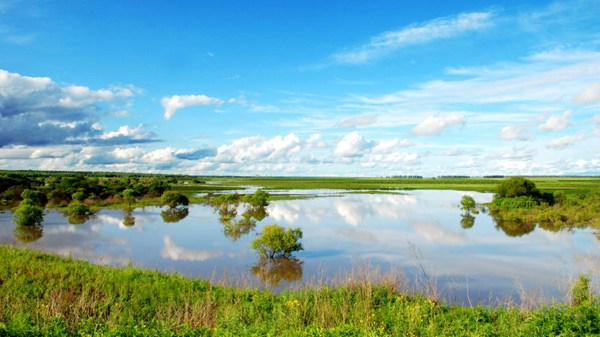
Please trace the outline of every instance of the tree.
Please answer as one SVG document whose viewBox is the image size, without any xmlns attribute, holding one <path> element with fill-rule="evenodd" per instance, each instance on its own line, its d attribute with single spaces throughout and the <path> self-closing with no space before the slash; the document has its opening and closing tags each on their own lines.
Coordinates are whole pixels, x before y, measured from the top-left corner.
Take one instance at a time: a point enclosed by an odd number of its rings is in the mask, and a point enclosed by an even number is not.
<svg viewBox="0 0 600 337">
<path fill-rule="evenodd" d="M 276 224 L 264 226 L 262 233 L 252 241 L 251 246 L 259 255 L 269 258 L 282 257 L 289 257 L 292 252 L 303 250 L 302 244 L 299 241 L 303 236 L 301 228 L 285 228 Z"/>
<path fill-rule="evenodd" d="M 67 210 L 69 215 L 74 216 L 87 216 L 92 214 L 91 210 L 89 206 L 80 202 L 73 202 L 68 206 Z"/>
<path fill-rule="evenodd" d="M 269 205 L 269 200 L 268 202 L 269 194 L 262 189 L 258 189 L 256 192 L 251 195 L 247 195 L 243 198 L 243 202 L 244 201 L 255 207 L 264 207 Z"/>
<path fill-rule="evenodd" d="M 495 198 L 514 198 L 524 196 L 539 197 L 541 192 L 536 188 L 535 183 L 527 179 L 520 177 L 512 177 L 502 181 L 497 187 Z"/>
<path fill-rule="evenodd" d="M 173 191 L 168 191 L 164 192 L 161 198 L 161 203 L 170 207 L 171 208 L 175 208 L 179 206 L 187 206 L 189 205 L 189 201 L 188 197 L 180 193 Z"/>
<path fill-rule="evenodd" d="M 464 212 L 468 214 L 472 213 L 476 214 L 478 213 L 476 201 L 470 196 L 468 195 L 464 195 L 461 200 L 461 210 L 466 211 Z"/>
<path fill-rule="evenodd" d="M 129 206 L 134 203 L 135 203 L 136 199 L 135 196 L 135 191 L 132 189 L 125 189 L 122 193 L 123 198 L 126 204 Z"/>
<path fill-rule="evenodd" d="M 81 202 L 83 202 L 86 198 L 87 197 L 85 193 L 80 191 L 72 194 L 72 199 Z"/>
<path fill-rule="evenodd" d="M 48 201 L 46 195 L 42 192 L 29 189 L 25 189 L 21 194 L 21 198 L 24 200 L 29 200 L 35 205 L 40 207 L 44 207 L 47 203 Z"/>
<path fill-rule="evenodd" d="M 36 206 L 30 201 L 27 199 L 23 200 L 14 212 L 13 221 L 19 226 L 38 226 L 42 224 L 44 215 L 43 211 L 40 207 Z"/>
</svg>

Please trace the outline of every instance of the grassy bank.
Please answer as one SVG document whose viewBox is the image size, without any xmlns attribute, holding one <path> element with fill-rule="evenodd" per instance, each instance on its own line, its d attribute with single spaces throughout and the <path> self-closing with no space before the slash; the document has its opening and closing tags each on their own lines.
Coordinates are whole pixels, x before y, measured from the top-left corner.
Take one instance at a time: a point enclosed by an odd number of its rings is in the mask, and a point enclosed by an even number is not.
<svg viewBox="0 0 600 337">
<path fill-rule="evenodd" d="M 531 310 L 513 308 L 457 307 L 436 303 L 422 296 L 410 296 L 392 280 L 375 284 L 355 279 L 335 288 L 306 289 L 276 295 L 266 291 L 224 288 L 212 285 L 205 281 L 132 268 L 115 269 L 59 258 L 51 255 L 0 245 L 0 335 L 70 335 L 147 336 L 166 335 L 231 336 L 545 336 L 553 335 L 574 336 L 600 334 L 600 306 L 587 298 L 585 288 L 577 306 L 554 305 Z"/>
<path fill-rule="evenodd" d="M 363 178 L 309 177 L 294 178 L 282 177 L 238 177 L 234 178 L 206 178 L 207 183 L 204 187 L 210 186 L 215 188 L 229 186 L 233 188 L 241 186 L 258 186 L 271 189 L 327 189 L 370 190 L 403 189 L 436 189 L 459 190 L 487 192 L 493 192 L 498 183 L 505 178 Z M 586 193 L 596 189 L 600 186 L 600 177 L 531 177 L 530 179 L 535 182 L 539 189 L 546 192 L 562 191 L 568 193 Z M 194 186 L 188 186 L 187 190 L 193 190 Z"/>
</svg>

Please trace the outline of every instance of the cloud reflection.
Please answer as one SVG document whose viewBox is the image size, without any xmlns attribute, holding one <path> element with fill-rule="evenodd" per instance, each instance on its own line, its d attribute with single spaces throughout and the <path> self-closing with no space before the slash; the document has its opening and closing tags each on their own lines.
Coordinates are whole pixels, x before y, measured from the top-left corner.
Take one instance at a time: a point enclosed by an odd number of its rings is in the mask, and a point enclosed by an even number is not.
<svg viewBox="0 0 600 337">
<path fill-rule="evenodd" d="M 161 251 L 161 257 L 172 260 L 176 261 L 180 260 L 187 261 L 202 261 L 222 256 L 222 252 L 217 252 L 205 250 L 198 251 L 184 248 L 177 245 L 170 236 L 166 235 L 163 239 L 163 247 Z"/>
</svg>

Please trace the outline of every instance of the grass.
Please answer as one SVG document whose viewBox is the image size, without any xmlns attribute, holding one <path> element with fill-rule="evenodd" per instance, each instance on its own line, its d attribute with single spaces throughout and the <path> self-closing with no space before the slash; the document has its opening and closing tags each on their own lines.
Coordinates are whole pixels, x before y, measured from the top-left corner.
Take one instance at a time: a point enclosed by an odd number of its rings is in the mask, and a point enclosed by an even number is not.
<svg viewBox="0 0 600 337">
<path fill-rule="evenodd" d="M 0 247 L 0 336 L 29 336 L 42 335 L 75 336 L 97 335 L 112 336 L 365 336 L 577 336 L 600 334 L 600 305 L 585 296 L 585 284 L 578 287 L 578 305 L 552 305 L 530 310 L 513 307 L 488 308 L 479 306 L 469 308 L 440 304 L 422 295 L 410 295 L 396 279 L 384 278 L 376 282 L 353 277 L 337 287 L 309 287 L 276 295 L 268 291 L 229 288 L 213 285 L 206 281 L 133 268 L 111 268 L 7 246 Z"/>
<path fill-rule="evenodd" d="M 207 180 L 212 188 L 220 187 L 257 186 L 269 189 L 334 189 L 357 190 L 436 189 L 460 190 L 486 192 L 494 192 L 497 185 L 503 178 L 424 178 L 420 179 L 406 178 L 361 178 L 303 177 L 299 178 L 277 177 L 238 177 L 234 178 L 208 178 Z M 585 193 L 597 189 L 600 185 L 600 177 L 529 177 L 539 189 L 545 192 L 562 191 L 569 193 Z M 193 189 L 193 185 L 187 188 Z"/>
</svg>

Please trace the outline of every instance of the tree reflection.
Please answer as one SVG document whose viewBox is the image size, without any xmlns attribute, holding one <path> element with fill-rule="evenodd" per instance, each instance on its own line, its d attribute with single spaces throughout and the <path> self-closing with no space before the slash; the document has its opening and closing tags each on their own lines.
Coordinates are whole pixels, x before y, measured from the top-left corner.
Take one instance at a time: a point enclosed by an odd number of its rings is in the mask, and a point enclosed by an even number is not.
<svg viewBox="0 0 600 337">
<path fill-rule="evenodd" d="M 460 224 L 463 229 L 469 229 L 473 227 L 475 222 L 475 217 L 469 213 L 461 215 L 461 219 Z"/>
<path fill-rule="evenodd" d="M 77 225 L 82 224 L 83 224 L 87 221 L 93 217 L 93 214 L 86 214 L 80 215 L 72 214 L 68 216 L 68 220 L 69 224 Z"/>
<path fill-rule="evenodd" d="M 124 214 L 123 225 L 127 227 L 131 227 L 135 225 L 135 218 L 132 213 L 133 213 L 133 210 L 129 208 L 127 208 L 124 210 Z M 164 216 L 163 219 L 164 221 Z"/>
<path fill-rule="evenodd" d="M 516 219 L 506 220 L 493 217 L 497 229 L 501 229 L 507 236 L 513 237 L 517 237 L 525 235 L 530 233 L 534 230 L 536 226 L 535 222 L 525 221 L 521 219 Z"/>
<path fill-rule="evenodd" d="M 251 232 L 256 227 L 256 223 L 262 220 L 268 216 L 266 206 L 268 203 L 265 198 L 269 195 L 259 190 L 255 194 L 242 197 L 238 194 L 212 195 L 207 196 L 206 204 L 214 208 L 219 215 L 219 221 L 223 226 L 223 231 L 224 235 L 234 241 Z M 240 209 L 244 209 L 244 212 L 238 216 Z"/>
<path fill-rule="evenodd" d="M 189 215 L 189 211 L 187 207 L 181 208 L 175 207 L 177 208 L 168 208 L 168 209 L 161 212 L 161 216 L 162 218 L 165 223 L 175 223 L 185 218 Z"/>
<path fill-rule="evenodd" d="M 253 218 L 244 216 L 240 219 L 229 219 L 225 221 L 221 221 L 223 227 L 224 235 L 229 238 L 234 242 L 238 240 L 242 236 L 252 231 L 256 226 L 257 221 Z"/>
<path fill-rule="evenodd" d="M 13 232 L 14 238 L 20 242 L 25 243 L 31 243 L 36 241 L 40 239 L 43 235 L 43 225 L 17 225 Z"/>
<path fill-rule="evenodd" d="M 302 278 L 303 270 L 303 261 L 296 258 L 261 258 L 255 265 L 251 267 L 251 272 L 263 282 L 269 285 L 277 286 L 282 280 L 290 283 L 300 280 Z"/>
</svg>

